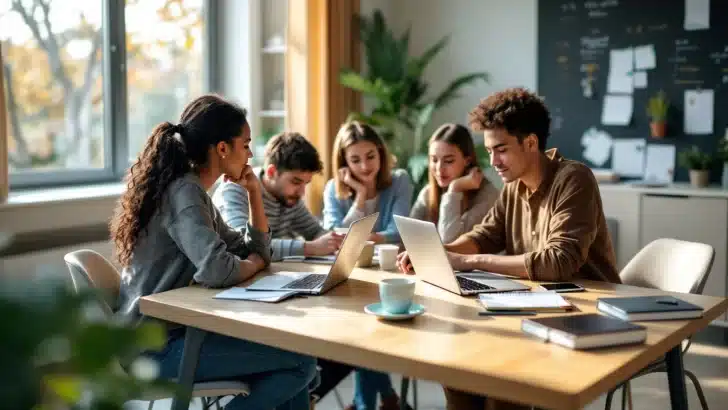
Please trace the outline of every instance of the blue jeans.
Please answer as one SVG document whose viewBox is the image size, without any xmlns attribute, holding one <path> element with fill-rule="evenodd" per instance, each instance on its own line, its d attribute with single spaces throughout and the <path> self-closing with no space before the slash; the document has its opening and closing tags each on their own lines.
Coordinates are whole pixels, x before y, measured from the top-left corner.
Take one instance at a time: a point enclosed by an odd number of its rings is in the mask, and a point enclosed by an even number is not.
<svg viewBox="0 0 728 410">
<path fill-rule="evenodd" d="M 194 381 L 236 380 L 245 382 L 251 387 L 251 393 L 248 397 L 237 396 L 225 406 L 225 410 L 268 410 L 275 408 L 290 410 L 308 410 L 310 405 L 308 387 L 317 374 L 316 359 L 306 356 L 247 341 L 216 334 L 208 333 L 202 345 Z M 160 377 L 169 379 L 177 377 L 179 365 L 183 356 L 184 336 L 172 338 L 161 352 L 146 353 L 147 356 L 157 360 L 160 366 Z"/>
<path fill-rule="evenodd" d="M 357 410 L 376 410 L 377 392 L 382 397 L 386 397 L 395 394 L 390 377 L 387 373 L 383 373 L 372 370 L 361 368 L 355 370 L 354 379 L 354 404 Z"/>
</svg>

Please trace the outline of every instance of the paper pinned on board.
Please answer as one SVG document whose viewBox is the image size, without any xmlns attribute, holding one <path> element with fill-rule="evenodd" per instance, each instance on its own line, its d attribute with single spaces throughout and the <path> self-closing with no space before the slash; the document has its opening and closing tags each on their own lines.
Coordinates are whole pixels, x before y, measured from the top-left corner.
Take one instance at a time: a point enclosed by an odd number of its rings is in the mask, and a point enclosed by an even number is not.
<svg viewBox="0 0 728 410">
<path fill-rule="evenodd" d="M 618 93 L 631 94 L 633 91 L 632 72 L 634 69 L 634 50 L 632 47 L 623 49 L 614 49 L 610 50 L 610 61 L 607 84 L 607 89 L 608 93 Z"/>
<path fill-rule="evenodd" d="M 613 144 L 612 161 L 612 170 L 622 177 L 641 177 L 644 175 L 645 155 L 645 150 L 646 142 L 642 139 L 623 139 L 621 140 L 614 140 Z"/>
<path fill-rule="evenodd" d="M 686 90 L 684 94 L 684 132 L 687 134 L 712 134 L 714 129 L 714 90 Z"/>
<path fill-rule="evenodd" d="M 595 166 L 602 167 L 609 159 L 612 149 L 613 138 L 604 131 L 598 130 L 594 127 L 590 127 L 582 136 L 581 143 L 584 148 L 582 156 L 585 159 Z"/>
<path fill-rule="evenodd" d="M 650 144 L 646 148 L 644 180 L 647 182 L 664 183 L 668 184 L 673 182 L 675 166 L 676 149 L 674 145 Z"/>
<path fill-rule="evenodd" d="M 685 0 L 684 27 L 685 30 L 701 30 L 710 28 L 710 0 Z"/>
<path fill-rule="evenodd" d="M 608 95 L 604 97 L 601 121 L 603 125 L 615 125 L 624 126 L 629 124 L 632 118 L 633 112 L 633 99 L 631 95 Z"/>
<path fill-rule="evenodd" d="M 635 70 L 641 70 L 652 69 L 656 68 L 656 56 L 654 46 L 651 44 L 639 46 L 634 48 L 634 56 Z"/>
<path fill-rule="evenodd" d="M 647 87 L 647 72 L 645 71 L 635 71 L 633 77 L 633 84 L 635 89 L 643 89 Z"/>
</svg>

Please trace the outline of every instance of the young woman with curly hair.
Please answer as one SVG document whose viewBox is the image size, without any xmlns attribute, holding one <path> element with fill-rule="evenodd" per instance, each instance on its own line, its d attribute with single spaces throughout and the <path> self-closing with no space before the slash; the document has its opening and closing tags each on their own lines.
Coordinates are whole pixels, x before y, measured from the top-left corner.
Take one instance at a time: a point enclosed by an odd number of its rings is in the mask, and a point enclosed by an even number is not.
<svg viewBox="0 0 728 410">
<path fill-rule="evenodd" d="M 117 315 L 128 323 L 150 320 L 139 312 L 139 299 L 147 295 L 187 286 L 192 282 L 209 287 L 228 287 L 244 281 L 268 265 L 271 257 L 268 223 L 263 208 L 260 184 L 247 163 L 252 154 L 250 150 L 250 129 L 243 109 L 215 95 L 204 95 L 188 103 L 177 124 L 165 122 L 155 128 L 138 158 L 128 173 L 127 186 L 111 223 L 111 233 L 123 271 Z M 247 397 L 237 396 L 227 405 L 226 409 L 269 409 L 273 408 L 308 409 L 308 386 L 316 374 L 315 359 L 246 341 L 210 333 L 203 342 L 195 381 L 238 379 L 251 385 L 252 394 Z M 206 192 L 220 176 L 244 186 L 249 198 L 250 220 L 242 233 L 227 227 Z M 161 351 L 143 353 L 159 363 L 161 378 L 176 378 L 183 350 L 185 328 L 169 326 L 167 344 Z"/>
</svg>

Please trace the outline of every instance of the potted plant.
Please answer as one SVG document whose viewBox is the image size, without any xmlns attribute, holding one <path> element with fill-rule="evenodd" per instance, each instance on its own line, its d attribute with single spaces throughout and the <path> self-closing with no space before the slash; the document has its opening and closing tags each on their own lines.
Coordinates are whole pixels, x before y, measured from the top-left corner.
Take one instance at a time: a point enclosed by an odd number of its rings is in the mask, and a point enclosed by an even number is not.
<svg viewBox="0 0 728 410">
<path fill-rule="evenodd" d="M 372 99 L 372 109 L 367 113 L 351 113 L 348 120 L 357 120 L 368 123 L 377 129 L 395 156 L 399 165 L 408 167 L 416 185 L 419 179 L 413 172 L 421 174 L 421 159 L 414 157 L 418 154 L 426 153 L 426 137 L 424 133 L 435 111 L 459 97 L 458 93 L 461 88 L 482 80 L 488 82 L 490 77 L 484 72 L 474 72 L 461 75 L 455 78 L 443 89 L 434 93 L 429 83 L 425 80 L 424 71 L 447 44 L 449 37 L 444 37 L 428 48 L 419 56 L 411 56 L 409 48 L 409 30 L 397 36 L 387 24 L 381 11 L 377 9 L 371 16 L 356 16 L 356 22 L 360 28 L 360 36 L 366 57 L 366 70 L 363 74 L 351 69 L 342 69 L 339 74 L 339 83 Z"/>
<path fill-rule="evenodd" d="M 650 98 L 647 105 L 647 114 L 650 119 L 651 136 L 654 138 L 663 138 L 666 134 L 666 119 L 669 106 L 669 102 L 666 97 L 666 93 L 663 91 L 659 91 L 656 95 Z"/>
<path fill-rule="evenodd" d="M 696 146 L 692 146 L 690 149 L 680 152 L 678 160 L 679 158 L 680 165 L 688 169 L 689 171 L 689 177 L 691 185 L 697 187 L 704 187 L 708 185 L 709 181 L 709 170 L 713 163 L 714 159 L 711 155 L 702 151 Z"/>
</svg>

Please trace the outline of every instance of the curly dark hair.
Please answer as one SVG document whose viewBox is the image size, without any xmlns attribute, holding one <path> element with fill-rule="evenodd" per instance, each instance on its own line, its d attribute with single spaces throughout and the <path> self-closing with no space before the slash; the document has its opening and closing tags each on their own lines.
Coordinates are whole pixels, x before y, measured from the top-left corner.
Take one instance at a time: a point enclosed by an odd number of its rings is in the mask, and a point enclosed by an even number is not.
<svg viewBox="0 0 728 410">
<path fill-rule="evenodd" d="M 323 170 L 323 164 L 315 147 L 302 135 L 296 132 L 283 132 L 272 137 L 266 145 L 265 152 L 265 165 L 274 165 L 279 172 L 290 171 L 300 171 L 318 173 Z"/>
<path fill-rule="evenodd" d="M 541 151 L 545 150 L 547 141 L 550 131 L 550 125 L 551 121 L 549 112 L 542 98 L 524 88 L 511 88 L 495 93 L 484 99 L 470 112 L 469 119 L 470 127 L 477 131 L 497 129 L 504 129 L 510 134 L 518 138 L 519 142 L 531 134 L 535 134 L 538 139 L 538 144 Z"/>
<path fill-rule="evenodd" d="M 120 199 L 110 224 L 111 237 L 115 244 L 117 259 L 123 267 L 130 263 L 136 242 L 161 204 L 166 189 L 173 181 L 191 171 L 207 164 L 209 149 L 222 141 L 231 143 L 233 138 L 240 135 L 247 122 L 245 110 L 217 95 L 209 94 L 197 98 L 187 105 L 180 116 L 179 124 L 175 125 L 167 121 L 156 126 L 135 163 L 130 168 L 126 177 L 127 189 Z"/>
</svg>

